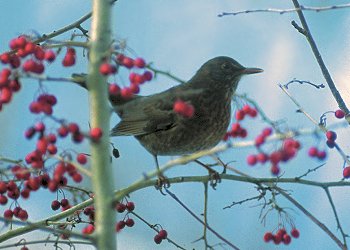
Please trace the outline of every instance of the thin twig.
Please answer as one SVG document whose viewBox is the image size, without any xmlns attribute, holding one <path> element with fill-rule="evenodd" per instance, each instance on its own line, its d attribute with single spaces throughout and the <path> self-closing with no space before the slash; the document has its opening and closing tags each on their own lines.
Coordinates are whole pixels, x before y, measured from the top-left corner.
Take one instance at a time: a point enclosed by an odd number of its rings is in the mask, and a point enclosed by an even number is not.
<svg viewBox="0 0 350 250">
<path fill-rule="evenodd" d="M 262 12 L 275 13 L 282 14 L 300 11 L 302 10 L 309 11 L 313 11 L 318 12 L 332 10 L 345 8 L 349 8 L 350 7 L 350 3 L 346 4 L 336 5 L 321 7 L 315 7 L 300 5 L 299 7 L 287 9 L 282 9 L 272 8 L 262 9 L 246 10 L 234 12 L 223 12 L 220 14 L 218 14 L 218 17 L 221 17 L 231 15 L 236 16 L 234 15 L 253 13 Z"/>
<path fill-rule="evenodd" d="M 208 225 L 206 224 L 184 204 L 181 200 L 176 197 L 176 195 L 171 192 L 166 188 L 165 191 L 176 201 L 188 212 L 198 221 L 202 224 L 207 227 L 207 229 L 213 233 L 215 235 L 229 246 L 234 249 L 239 250 L 239 248 L 237 247 L 232 243 L 227 240 L 214 230 Z"/>
<path fill-rule="evenodd" d="M 324 188 L 325 191 L 328 199 L 331 206 L 336 220 L 337 226 L 340 231 L 342 235 L 345 248 L 347 248 L 346 236 L 347 238 L 348 236 L 348 235 L 344 233 L 343 229 L 340 222 L 334 203 L 329 191 L 329 188 Z"/>
</svg>

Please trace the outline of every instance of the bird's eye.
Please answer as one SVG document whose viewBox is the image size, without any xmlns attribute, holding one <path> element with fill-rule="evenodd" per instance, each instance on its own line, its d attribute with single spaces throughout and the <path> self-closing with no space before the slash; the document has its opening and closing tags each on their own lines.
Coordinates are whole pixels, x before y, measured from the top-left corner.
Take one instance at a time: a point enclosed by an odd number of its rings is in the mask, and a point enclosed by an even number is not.
<svg viewBox="0 0 350 250">
<path fill-rule="evenodd" d="M 229 63 L 225 63 L 221 65 L 221 68 L 225 70 L 231 69 L 230 68 L 230 64 Z"/>
</svg>

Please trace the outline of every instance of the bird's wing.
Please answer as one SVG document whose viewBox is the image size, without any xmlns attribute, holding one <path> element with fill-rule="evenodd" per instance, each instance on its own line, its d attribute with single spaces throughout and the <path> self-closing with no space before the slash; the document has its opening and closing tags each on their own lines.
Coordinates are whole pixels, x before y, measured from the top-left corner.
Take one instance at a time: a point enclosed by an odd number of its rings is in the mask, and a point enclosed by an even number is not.
<svg viewBox="0 0 350 250">
<path fill-rule="evenodd" d="M 119 108 L 117 112 L 121 117 L 121 122 L 114 127 L 111 132 L 111 136 L 134 136 L 147 134 L 155 132 L 161 130 L 165 130 L 175 126 L 176 120 L 176 115 L 172 110 L 172 106 L 170 100 L 163 100 L 160 98 L 155 98 L 151 101 L 146 98 L 141 98 L 134 102 L 127 103 L 127 104 Z"/>
<path fill-rule="evenodd" d="M 170 129 L 178 125 L 179 121 L 183 118 L 175 113 L 173 110 L 173 103 L 178 98 L 185 100 L 190 100 L 201 92 L 197 90 L 189 90 L 183 89 L 179 91 L 176 87 L 164 92 L 147 97 L 141 97 L 136 100 L 129 102 L 122 106 L 116 108 L 116 111 L 121 118 L 121 122 L 114 127 L 111 131 L 111 136 L 135 136 L 153 133 L 157 131 Z"/>
</svg>

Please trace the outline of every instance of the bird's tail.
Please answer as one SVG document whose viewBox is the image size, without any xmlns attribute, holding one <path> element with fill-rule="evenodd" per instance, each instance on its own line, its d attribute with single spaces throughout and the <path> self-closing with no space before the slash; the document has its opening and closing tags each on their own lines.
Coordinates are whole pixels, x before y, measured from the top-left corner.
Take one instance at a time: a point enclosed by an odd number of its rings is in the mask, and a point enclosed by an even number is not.
<svg viewBox="0 0 350 250">
<path fill-rule="evenodd" d="M 114 95 L 109 94 L 109 100 L 112 106 L 119 106 L 124 104 L 136 98 L 138 96 L 134 96 L 132 97 L 127 99 L 123 98 L 122 97 L 120 94 Z M 88 89 L 86 82 L 87 75 L 86 73 L 82 73 L 78 74 L 79 73 L 75 73 L 71 75 L 72 79 L 73 82 L 86 89 L 87 91 Z"/>
</svg>

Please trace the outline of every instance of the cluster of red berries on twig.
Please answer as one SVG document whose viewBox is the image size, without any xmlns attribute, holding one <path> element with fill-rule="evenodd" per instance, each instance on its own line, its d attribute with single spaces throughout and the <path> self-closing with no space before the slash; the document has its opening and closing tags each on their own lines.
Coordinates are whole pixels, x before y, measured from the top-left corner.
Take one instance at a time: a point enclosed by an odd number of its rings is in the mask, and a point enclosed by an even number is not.
<svg viewBox="0 0 350 250">
<path fill-rule="evenodd" d="M 195 110 L 193 106 L 193 105 L 182 100 L 179 99 L 175 101 L 173 105 L 173 111 L 181 116 L 182 116 L 185 118 L 189 118 L 193 117 Z"/>
<path fill-rule="evenodd" d="M 292 237 L 294 238 L 298 238 L 300 234 L 298 229 L 294 228 L 291 230 L 290 235 L 287 232 L 285 228 L 281 228 L 276 232 L 276 234 L 271 233 L 273 232 L 267 232 L 265 233 L 263 238 L 266 243 L 272 241 L 277 245 L 281 244 L 279 243 L 285 243 L 283 244 L 288 245 L 291 243 L 292 239 Z"/>
<path fill-rule="evenodd" d="M 133 227 L 135 223 L 133 219 L 129 217 L 130 212 L 131 212 L 135 209 L 135 205 L 134 202 L 129 201 L 124 204 L 125 203 L 118 202 L 115 208 L 118 213 L 122 213 L 126 211 L 127 211 L 127 213 L 124 218 L 124 219 L 117 222 L 116 225 L 115 230 L 116 228 L 116 232 L 120 232 L 125 226 L 129 227 Z"/>
<path fill-rule="evenodd" d="M 88 206 L 90 207 L 86 207 L 83 212 L 87 217 L 88 215 L 89 220 L 89 224 L 85 226 L 82 230 L 82 233 L 87 235 L 92 234 L 95 230 L 94 222 L 95 218 L 95 210 L 94 206 Z"/>
<path fill-rule="evenodd" d="M 5 210 L 4 213 L 4 218 L 10 220 L 14 217 L 13 216 L 23 221 L 26 221 L 28 218 L 28 214 L 26 210 L 21 208 L 21 207 L 18 206 L 13 209 L 14 210 L 9 209 Z"/>
<path fill-rule="evenodd" d="M 240 109 L 235 112 L 235 118 L 237 121 L 237 122 L 232 124 L 231 128 L 225 135 L 223 139 L 225 141 L 227 141 L 230 137 L 234 138 L 241 137 L 239 138 L 243 138 L 247 137 L 247 130 L 240 125 L 242 124 L 238 123 L 246 118 L 244 117 L 250 116 L 248 117 L 254 118 L 256 117 L 258 113 L 256 109 L 247 104 Z"/>
<path fill-rule="evenodd" d="M 153 76 L 151 72 L 147 70 L 144 70 L 146 66 L 146 61 L 142 58 L 137 58 L 133 59 L 123 54 L 119 54 L 109 62 L 105 62 L 101 64 L 99 69 L 101 74 L 106 76 L 116 74 L 120 66 L 132 71 L 129 73 L 129 77 L 130 85 L 122 88 L 117 84 L 113 83 L 109 85 L 109 94 L 113 96 L 120 96 L 125 99 L 131 98 L 134 94 L 138 94 L 140 90 L 140 86 L 146 82 L 152 80 Z"/>
<path fill-rule="evenodd" d="M 12 39 L 9 44 L 9 48 L 13 51 L 4 53 L 0 55 L 0 60 L 4 65 L 8 65 L 8 68 L 5 68 L 0 71 L 0 111 L 2 106 L 2 105 L 10 102 L 12 98 L 12 94 L 20 89 L 21 85 L 18 79 L 21 73 L 25 73 L 42 74 L 45 69 L 45 61 L 49 63 L 53 62 L 56 57 L 56 53 L 49 49 L 45 49 L 42 47 L 31 42 L 30 39 L 25 36 L 19 36 L 19 37 Z"/>
<path fill-rule="evenodd" d="M 319 160 L 324 160 L 327 156 L 327 155 L 326 151 L 322 150 L 320 150 L 316 147 L 312 146 L 313 147 L 310 147 L 308 151 L 308 155 L 313 158 L 317 158 Z"/>
</svg>

